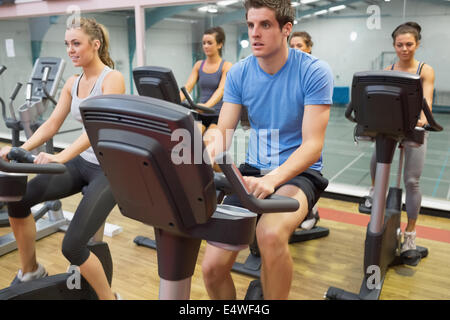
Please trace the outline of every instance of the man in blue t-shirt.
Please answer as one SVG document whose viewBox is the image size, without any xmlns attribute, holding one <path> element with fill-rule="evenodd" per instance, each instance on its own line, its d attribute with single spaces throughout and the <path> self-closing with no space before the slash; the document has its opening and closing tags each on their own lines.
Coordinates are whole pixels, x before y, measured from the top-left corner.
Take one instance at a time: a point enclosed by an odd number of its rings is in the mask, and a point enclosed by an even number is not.
<svg viewBox="0 0 450 320">
<path fill-rule="evenodd" d="M 234 65 L 228 73 L 217 131 L 207 133 L 204 139 L 212 139 L 207 148 L 211 159 L 230 146 L 232 134 L 239 121 L 242 107 L 247 109 L 252 130 L 245 164 L 240 167 L 249 190 L 258 198 L 264 198 L 274 193 L 299 200 L 300 206 L 296 212 L 266 214 L 261 216 L 256 229 L 256 234 L 262 262 L 261 279 L 265 299 L 288 299 L 293 273 L 293 264 L 288 245 L 289 238 L 317 201 L 329 182 L 321 176 L 322 162 L 322 151 L 332 98 L 333 78 L 329 65 L 308 54 L 288 48 L 287 39 L 293 27 L 294 13 L 290 1 L 246 0 L 245 4 L 248 29 L 253 55 Z M 205 285 L 211 299 L 236 299 L 236 292 L 230 271 L 238 253 L 244 247 L 208 242 L 206 249 L 202 269 Z M 223 203 L 239 205 L 236 197 L 228 197 Z"/>
</svg>

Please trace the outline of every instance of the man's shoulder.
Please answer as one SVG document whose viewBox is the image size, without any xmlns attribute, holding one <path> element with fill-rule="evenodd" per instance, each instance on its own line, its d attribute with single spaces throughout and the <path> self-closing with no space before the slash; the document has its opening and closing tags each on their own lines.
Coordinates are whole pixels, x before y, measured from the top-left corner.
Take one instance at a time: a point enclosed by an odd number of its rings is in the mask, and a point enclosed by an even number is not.
<svg viewBox="0 0 450 320">
<path fill-rule="evenodd" d="M 303 79 L 314 79 L 318 77 L 322 77 L 326 75 L 332 75 L 332 69 L 326 61 L 309 54 L 305 53 L 300 53 L 302 54 L 297 53 L 295 57 L 298 64 L 298 69 Z"/>
<path fill-rule="evenodd" d="M 241 70 L 249 68 L 253 63 L 256 58 L 252 55 L 249 56 L 240 60 L 236 63 L 233 65 L 231 69 L 236 70 Z"/>
<path fill-rule="evenodd" d="M 299 50 L 291 49 L 294 50 L 294 58 L 297 62 L 301 64 L 302 68 L 302 69 L 307 70 L 310 68 L 315 69 L 319 68 L 323 68 L 330 69 L 330 68 L 327 62 L 313 55 L 306 53 L 302 52 Z"/>
</svg>

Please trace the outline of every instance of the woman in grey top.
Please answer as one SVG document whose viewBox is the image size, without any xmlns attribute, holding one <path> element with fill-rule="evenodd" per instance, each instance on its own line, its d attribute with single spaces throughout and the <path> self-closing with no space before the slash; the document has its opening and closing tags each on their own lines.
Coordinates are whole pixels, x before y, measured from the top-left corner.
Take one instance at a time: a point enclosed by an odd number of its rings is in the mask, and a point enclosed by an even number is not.
<svg viewBox="0 0 450 320">
<path fill-rule="evenodd" d="M 430 109 L 432 108 L 435 74 L 433 68 L 429 65 L 415 59 L 415 52 L 419 48 L 421 37 L 421 28 L 416 22 L 407 22 L 400 25 L 393 31 L 392 36 L 394 48 L 398 57 L 398 61 L 392 65 L 387 66 L 384 70 L 392 70 L 413 73 L 421 76 L 423 87 L 423 94 Z M 415 240 L 416 236 L 415 226 L 420 210 L 422 197 L 419 184 L 420 178 L 424 164 L 428 136 L 426 132 L 424 142 L 418 149 L 407 145 L 402 147 L 405 148 L 404 181 L 406 193 L 405 205 L 408 219 L 404 235 L 404 242 L 401 250 L 402 254 L 408 256 L 416 250 Z M 365 196 L 365 204 L 366 210 L 370 209 L 372 205 L 373 187 L 375 178 L 376 162 L 376 155 L 374 151 L 371 161 L 370 168 L 372 182 L 372 186 L 369 192 L 369 196 Z M 420 117 L 416 126 L 422 127 L 428 123 L 425 116 L 422 111 Z"/>
<path fill-rule="evenodd" d="M 21 201 L 9 203 L 8 210 L 11 226 L 16 238 L 22 267 L 11 285 L 44 277 L 48 274 L 45 269 L 36 259 L 35 239 L 36 231 L 35 222 L 29 209 L 36 204 L 49 200 L 61 199 L 84 190 L 84 194 L 65 235 L 62 247 L 63 254 L 73 265 L 78 266 L 83 277 L 88 281 L 100 299 L 115 299 L 119 296 L 112 292 L 100 261 L 87 247 L 87 243 L 105 221 L 115 204 L 108 182 L 100 167 L 89 141 L 87 134 L 84 130 L 79 138 L 58 154 L 39 153 L 34 162 L 38 164 L 53 162 L 64 163 L 67 169 L 64 174 L 54 175 L 44 174 L 38 175 L 28 183 L 26 194 Z M 106 28 L 92 19 L 81 18 L 77 24 L 71 24 L 66 31 L 65 40 L 68 55 L 75 67 L 81 67 L 83 72 L 68 79 L 62 91 L 57 105 L 49 118 L 21 147 L 27 150 L 32 150 L 46 142 L 56 134 L 70 112 L 77 120 L 81 121 L 79 106 L 82 101 L 92 96 L 104 94 L 125 94 L 124 78 L 120 72 L 112 70 L 114 64 L 109 55 L 109 37 Z M 5 159 L 11 147 L 3 147 L 0 154 Z"/>
<path fill-rule="evenodd" d="M 220 112 L 225 85 L 226 75 L 233 64 L 222 59 L 222 52 L 225 41 L 225 33 L 221 27 L 216 27 L 206 30 L 203 35 L 202 42 L 203 50 L 206 56 L 205 60 L 197 61 L 194 66 L 185 86 L 186 90 L 190 93 L 198 81 L 200 89 L 200 105 L 215 109 L 217 115 L 208 115 L 202 114 L 201 119 L 203 124 L 207 128 L 213 123 L 217 124 L 217 117 Z M 184 95 L 180 92 L 181 102 L 185 99 Z"/>
</svg>

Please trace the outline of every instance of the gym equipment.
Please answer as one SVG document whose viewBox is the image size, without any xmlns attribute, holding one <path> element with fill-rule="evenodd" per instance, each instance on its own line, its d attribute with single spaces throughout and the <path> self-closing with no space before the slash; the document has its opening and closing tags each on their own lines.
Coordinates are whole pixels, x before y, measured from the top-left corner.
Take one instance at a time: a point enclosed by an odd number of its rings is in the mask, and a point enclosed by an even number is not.
<svg viewBox="0 0 450 320">
<path fill-rule="evenodd" d="M 0 97 L 0 105 L 3 111 L 6 108 L 5 105 L 4 101 L 1 96 Z M 2 65 L 0 65 L 0 77 L 7 68 L 5 67 L 7 66 Z"/>
<path fill-rule="evenodd" d="M 22 85 L 19 81 L 15 87 L 10 97 L 9 103 L 9 107 L 11 116 L 11 118 L 7 118 L 6 107 L 2 100 L 2 114 L 6 127 L 12 130 L 12 136 L 11 141 L 13 146 L 18 147 L 20 144 L 20 140 L 19 138 L 20 132 L 23 128 L 21 124 L 17 119 L 15 113 L 13 104 L 16 97 L 22 86 Z"/>
<path fill-rule="evenodd" d="M 180 88 L 186 98 L 187 102 L 181 102 L 179 92 L 178 85 L 171 70 L 167 68 L 155 66 L 145 66 L 136 68 L 133 71 L 133 76 L 139 95 L 163 100 L 174 103 L 195 111 L 193 114 L 196 120 L 199 114 L 197 111 L 201 111 L 210 114 L 216 113 L 213 109 L 195 104 L 192 98 L 184 87 Z"/>
<path fill-rule="evenodd" d="M 273 196 L 269 199 L 260 200 L 255 198 L 246 191 L 244 182 L 237 169 L 225 153 L 218 161 L 223 172 L 245 207 L 252 211 L 231 206 L 217 205 L 216 186 L 212 167 L 203 160 L 204 146 L 199 128 L 195 124 L 192 112 L 181 106 L 158 99 L 138 96 L 116 95 L 103 95 L 85 100 L 80 107 L 82 119 L 93 148 L 108 179 L 113 193 L 122 215 L 155 227 L 158 262 L 158 271 L 160 279 L 159 299 L 188 299 L 190 295 L 190 284 L 200 246 L 201 239 L 238 245 L 250 243 L 253 238 L 256 221 L 256 213 L 294 211 L 298 209 L 298 203 L 295 199 Z M 175 139 L 174 132 L 185 132 L 181 143 Z"/>
<path fill-rule="evenodd" d="M 13 121 L 5 121 L 8 127 L 13 130 L 13 136 L 15 130 L 24 130 L 27 140 L 42 123 L 41 117 L 46 110 L 48 105 L 48 101 L 56 102 L 53 97 L 57 92 L 58 86 L 62 78 L 65 66 L 65 61 L 61 58 L 47 57 L 45 58 L 38 58 L 35 63 L 33 69 L 30 79 L 26 86 L 26 103 L 20 106 L 18 109 L 20 124 L 17 124 L 17 120 L 13 109 L 11 109 L 11 118 Z M 51 140 L 46 143 L 46 152 L 53 153 L 53 144 Z M 35 154 L 45 149 L 39 149 L 34 152 Z"/>
<path fill-rule="evenodd" d="M 94 291 L 89 285 L 83 277 L 78 273 L 80 282 L 78 288 L 76 280 L 77 275 L 74 271 L 47 277 L 19 284 L 0 290 L 0 300 L 62 300 L 71 299 L 75 300 L 96 299 L 97 297 Z M 50 164 L 40 165 L 29 163 L 15 163 L 14 161 L 33 162 L 33 155 L 23 149 L 17 148 L 13 148 L 8 156 L 13 162 L 7 162 L 0 158 L 0 200 L 5 202 L 14 201 L 18 201 L 25 195 L 27 180 L 27 174 L 33 173 L 58 174 L 65 172 L 66 168 L 63 164 Z M 99 258 L 102 264 L 109 282 L 111 285 L 113 268 L 110 252 L 108 246 L 105 242 L 101 242 L 103 235 L 103 228 L 101 228 L 91 240 L 87 247 Z"/>
<path fill-rule="evenodd" d="M 26 100 L 27 102 L 18 108 L 19 117 L 17 117 L 13 104 L 16 97 L 22 86 L 22 83 L 17 83 L 10 98 L 9 105 L 10 118 L 7 115 L 5 104 L 1 101 L 3 118 L 7 127 L 12 130 L 12 147 L 20 147 L 20 131 L 24 130 L 26 135 L 27 139 L 33 134 L 42 123 L 41 117 L 47 107 L 49 100 L 56 104 L 56 102 L 53 97 L 56 93 L 64 71 L 65 61 L 59 58 L 48 57 L 46 58 L 40 58 L 36 60 L 30 79 L 27 85 Z M 37 234 L 37 240 L 59 231 L 68 225 L 61 208 L 62 206 L 60 200 L 45 202 L 42 207 L 37 210 L 33 210 L 33 216 L 36 222 Z M 12 232 L 0 237 L 0 256 L 17 249 L 17 246 Z M 0 227 L 5 227 L 9 226 L 8 214 L 4 208 L 0 213 Z M 41 148 L 32 151 L 36 154 L 41 151 L 53 153 L 53 143 L 51 138 L 46 144 L 45 150 Z M 48 214 L 48 219 L 40 219 L 46 214 Z"/>
<path fill-rule="evenodd" d="M 200 111 L 210 114 L 216 113 L 213 109 L 201 106 L 194 103 L 192 98 L 185 88 L 183 86 L 181 89 L 186 98 L 187 102 L 182 103 L 180 99 L 178 86 L 172 71 L 167 68 L 155 66 L 145 66 L 136 68 L 133 71 L 133 77 L 139 95 L 159 99 L 177 104 L 192 110 L 193 115 L 196 120 L 201 121 L 201 113 L 197 112 Z M 138 236 L 133 240 L 137 245 L 144 246 L 152 249 L 156 249 L 156 242 L 148 237 Z"/>
<path fill-rule="evenodd" d="M 351 102 L 346 111 L 346 116 L 351 122 L 356 122 L 355 133 L 356 140 L 367 140 L 367 137 L 376 141 L 376 147 L 377 165 L 372 210 L 366 234 L 364 258 L 364 275 L 359 294 L 355 294 L 331 286 L 324 296 L 329 299 L 355 300 L 360 299 L 379 299 L 388 267 L 403 264 L 415 266 L 420 260 L 428 255 L 428 249 L 418 246 L 415 254 L 407 253 L 406 256 L 400 254 L 402 233 L 400 228 L 401 206 L 401 197 L 402 191 L 399 186 L 390 188 L 386 199 L 386 195 L 389 184 L 389 173 L 397 143 L 410 143 L 417 146 L 423 143 L 425 130 L 434 131 L 441 131 L 442 127 L 436 123 L 424 98 L 421 80 L 419 75 L 393 71 L 378 71 L 374 72 L 358 72 L 353 77 Z M 424 128 L 415 127 L 422 110 L 430 124 Z"/>
</svg>

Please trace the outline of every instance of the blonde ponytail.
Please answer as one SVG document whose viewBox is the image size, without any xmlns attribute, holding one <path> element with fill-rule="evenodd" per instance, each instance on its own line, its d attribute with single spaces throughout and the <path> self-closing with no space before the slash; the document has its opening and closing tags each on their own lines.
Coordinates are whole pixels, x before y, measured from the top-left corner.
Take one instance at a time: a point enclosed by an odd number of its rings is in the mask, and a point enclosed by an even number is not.
<svg viewBox="0 0 450 320">
<path fill-rule="evenodd" d="M 109 48 L 110 44 L 109 33 L 105 26 L 101 24 L 98 24 L 102 34 L 103 40 L 99 49 L 99 56 L 103 63 L 113 69 L 115 65 L 109 54 Z"/>
</svg>

